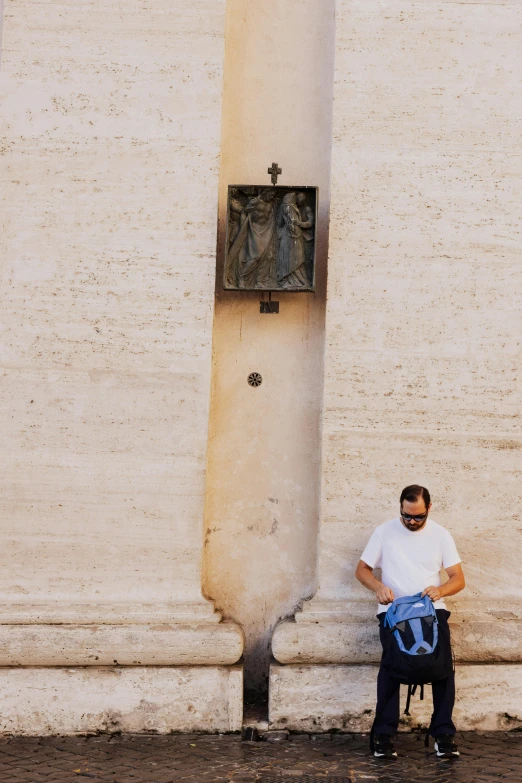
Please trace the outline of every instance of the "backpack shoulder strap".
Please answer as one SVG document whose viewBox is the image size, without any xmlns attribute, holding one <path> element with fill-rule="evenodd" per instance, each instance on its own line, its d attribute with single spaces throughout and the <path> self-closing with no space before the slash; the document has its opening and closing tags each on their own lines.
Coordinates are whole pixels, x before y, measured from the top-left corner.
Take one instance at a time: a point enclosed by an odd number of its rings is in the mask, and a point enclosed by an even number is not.
<svg viewBox="0 0 522 783">
<path fill-rule="evenodd" d="M 413 688 L 411 684 L 408 684 L 407 698 L 406 702 L 406 706 L 404 712 L 405 715 L 410 716 L 409 708 L 410 708 L 411 697 L 413 693 Z"/>
</svg>

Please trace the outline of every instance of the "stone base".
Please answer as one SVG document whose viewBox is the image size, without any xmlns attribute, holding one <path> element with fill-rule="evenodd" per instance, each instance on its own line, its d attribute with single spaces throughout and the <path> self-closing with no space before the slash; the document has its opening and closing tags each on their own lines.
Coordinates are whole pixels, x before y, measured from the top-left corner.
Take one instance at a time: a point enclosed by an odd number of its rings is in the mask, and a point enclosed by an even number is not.
<svg viewBox="0 0 522 783">
<path fill-rule="evenodd" d="M 233 665 L 240 660 L 243 649 L 243 633 L 235 623 L 198 621 L 194 619 L 192 623 L 105 625 L 46 625 L 36 624 L 0 625 L 0 667 L 15 666 L 35 667 L 40 666 L 99 666 L 170 666 Z"/>
<path fill-rule="evenodd" d="M 320 601 L 315 599 L 304 603 L 302 611 L 296 613 L 294 622 L 284 621 L 277 626 L 273 634 L 272 647 L 273 655 L 280 664 L 364 664 L 379 663 L 382 654 L 375 614 L 376 609 L 374 601 Z M 477 606 L 462 599 L 454 605 L 448 600 L 448 606 L 451 610 L 450 626 L 453 650 L 458 662 L 467 663 L 522 663 L 522 605 L 516 601 L 509 601 L 509 612 L 498 602 Z"/>
<path fill-rule="evenodd" d="M 269 725 L 271 729 L 285 729 L 304 732 L 323 732 L 334 730 L 349 732 L 368 732 L 374 719 L 377 667 L 366 665 L 283 665 L 273 664 L 270 673 Z M 522 728 L 522 664 L 497 664 L 475 665 L 458 665 L 456 674 L 457 694 L 454 717 L 458 730 L 509 730 Z M 402 715 L 400 731 L 428 726 L 432 710 L 431 689 L 428 685 L 424 702 L 420 702 L 417 695 L 412 699 L 410 719 Z M 402 704 L 404 705 L 406 689 L 403 685 Z"/>
<path fill-rule="evenodd" d="M 134 733 L 146 732 L 164 734 L 175 732 L 236 732 L 242 729 L 243 697 L 243 674 L 241 666 L 120 667 L 91 667 L 85 668 L 0 668 L 0 735 L 64 735 L 125 732 Z"/>
</svg>

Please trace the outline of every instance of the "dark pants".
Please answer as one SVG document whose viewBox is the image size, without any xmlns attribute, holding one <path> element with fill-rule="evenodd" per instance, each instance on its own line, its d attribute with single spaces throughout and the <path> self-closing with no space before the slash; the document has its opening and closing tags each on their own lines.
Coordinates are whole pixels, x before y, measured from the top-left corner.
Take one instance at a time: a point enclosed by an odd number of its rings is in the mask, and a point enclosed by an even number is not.
<svg viewBox="0 0 522 783">
<path fill-rule="evenodd" d="M 375 734 L 395 735 L 398 728 L 400 713 L 400 682 L 390 676 L 387 670 L 383 668 L 381 660 L 381 665 L 378 675 L 376 717 L 374 728 Z M 457 731 L 451 717 L 455 699 L 455 681 L 453 673 L 445 679 L 432 683 L 433 701 L 433 713 L 430 733 L 434 737 L 444 734 L 454 735 Z M 451 613 L 446 610 L 436 610 L 439 624 L 446 627 L 448 641 L 449 635 L 448 619 Z M 385 613 L 380 613 L 378 617 L 380 626 L 380 637 L 383 645 L 383 634 Z"/>
</svg>

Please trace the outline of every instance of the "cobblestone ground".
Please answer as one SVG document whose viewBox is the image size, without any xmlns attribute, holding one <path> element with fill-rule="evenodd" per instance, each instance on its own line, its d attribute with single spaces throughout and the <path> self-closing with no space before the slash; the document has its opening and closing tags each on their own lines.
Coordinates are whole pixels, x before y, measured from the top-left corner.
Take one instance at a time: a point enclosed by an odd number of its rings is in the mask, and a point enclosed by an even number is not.
<svg viewBox="0 0 522 783">
<path fill-rule="evenodd" d="M 65 738 L 0 738 L 0 783 L 77 783 L 89 779 L 114 783 L 229 783 L 294 783 L 324 780 L 329 783 L 473 783 L 499 781 L 522 783 L 522 733 L 498 733 L 476 734 L 459 734 L 460 759 L 439 761 L 431 750 L 424 749 L 423 738 L 415 735 L 400 735 L 397 742 L 399 759 L 390 761 L 378 760 L 369 756 L 367 735 L 323 735 L 313 738 L 308 735 L 292 735 L 287 741 L 244 743 L 237 735 L 213 736 L 105 736 Z"/>
</svg>

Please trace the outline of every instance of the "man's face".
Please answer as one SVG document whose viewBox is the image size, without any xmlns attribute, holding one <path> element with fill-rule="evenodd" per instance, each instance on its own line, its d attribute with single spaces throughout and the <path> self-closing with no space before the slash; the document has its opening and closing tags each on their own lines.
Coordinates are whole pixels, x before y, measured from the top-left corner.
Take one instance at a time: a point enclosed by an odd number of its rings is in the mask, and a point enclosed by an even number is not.
<svg viewBox="0 0 522 783">
<path fill-rule="evenodd" d="M 297 196 L 297 204 L 300 206 L 304 205 L 306 198 L 304 194 L 303 193 L 299 193 Z"/>
<path fill-rule="evenodd" d="M 427 510 L 422 495 L 413 502 L 411 502 L 404 500 L 401 507 L 401 521 L 404 526 L 409 530 L 414 532 L 422 529 L 426 523 L 431 503 Z M 402 515 L 403 513 L 412 517 L 423 517 L 420 521 L 413 519 L 405 519 Z"/>
</svg>

